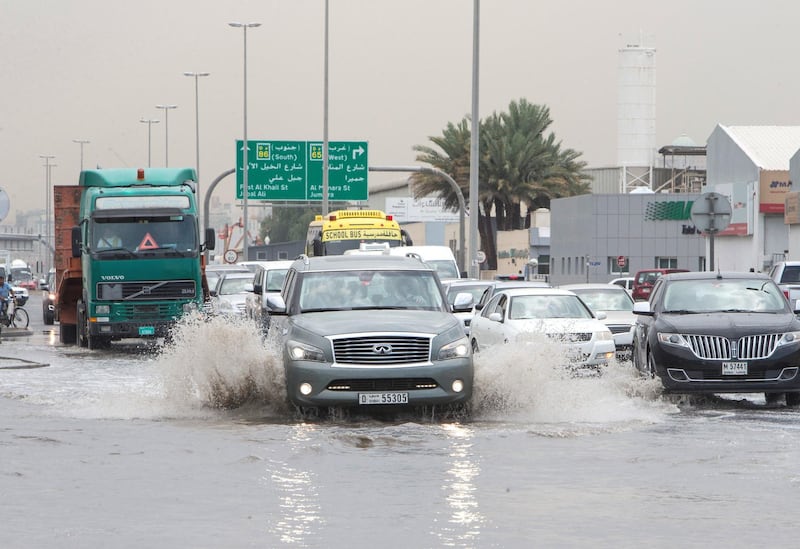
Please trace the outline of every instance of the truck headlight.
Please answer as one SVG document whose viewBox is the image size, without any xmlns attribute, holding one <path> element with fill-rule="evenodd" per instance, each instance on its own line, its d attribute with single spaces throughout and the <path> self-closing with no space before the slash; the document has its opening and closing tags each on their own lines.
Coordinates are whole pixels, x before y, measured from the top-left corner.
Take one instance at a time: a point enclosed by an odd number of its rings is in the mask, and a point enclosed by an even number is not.
<svg viewBox="0 0 800 549">
<path fill-rule="evenodd" d="M 289 355 L 292 360 L 302 360 L 324 362 L 325 360 L 324 351 L 318 347 L 295 341 L 286 342 Z"/>
<path fill-rule="evenodd" d="M 439 360 L 444 360 L 456 358 L 461 358 L 469 356 L 470 350 L 468 339 L 464 337 L 450 343 L 441 347 L 438 354 Z"/>
<path fill-rule="evenodd" d="M 107 305 L 96 305 L 95 307 L 95 311 L 96 315 L 106 315 L 110 314 L 110 305 L 105 304 Z"/>
</svg>

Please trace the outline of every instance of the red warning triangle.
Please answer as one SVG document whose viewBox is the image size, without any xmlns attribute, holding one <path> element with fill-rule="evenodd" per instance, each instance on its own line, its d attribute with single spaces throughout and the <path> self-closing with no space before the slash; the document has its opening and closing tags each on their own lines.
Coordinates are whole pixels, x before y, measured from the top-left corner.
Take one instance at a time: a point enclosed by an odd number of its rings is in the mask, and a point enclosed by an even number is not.
<svg viewBox="0 0 800 549">
<path fill-rule="evenodd" d="M 159 248 L 158 244 L 155 241 L 148 231 L 137 248 L 138 250 L 157 249 Z"/>
</svg>

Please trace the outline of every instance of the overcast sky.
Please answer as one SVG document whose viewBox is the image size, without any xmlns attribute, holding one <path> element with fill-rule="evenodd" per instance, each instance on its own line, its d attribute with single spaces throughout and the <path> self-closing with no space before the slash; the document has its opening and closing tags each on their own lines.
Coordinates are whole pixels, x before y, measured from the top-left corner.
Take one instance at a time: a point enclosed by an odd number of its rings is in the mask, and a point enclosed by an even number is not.
<svg viewBox="0 0 800 549">
<path fill-rule="evenodd" d="M 261 22 L 263 26 L 248 31 L 248 138 L 321 140 L 323 131 L 324 0 L 0 0 L 0 187 L 11 196 L 10 222 L 16 211 L 45 207 L 45 169 L 41 154 L 54 154 L 53 184 L 77 184 L 81 149 L 74 139 L 91 140 L 84 148 L 84 167 L 146 167 L 148 126 L 139 122 L 142 117 L 162 120 L 152 127 L 152 165 L 164 164 L 166 128 L 160 104 L 177 104 L 169 114 L 169 166 L 195 166 L 195 86 L 184 71 L 208 71 L 211 75 L 200 80 L 200 169 L 203 183 L 235 166 L 235 141 L 243 131 L 243 31 L 227 26 L 230 21 Z M 673 0 L 667 3 L 648 0 L 558 0 L 482 0 L 480 27 L 480 110 L 481 118 L 519 98 L 550 107 L 556 134 L 565 147 L 577 149 L 591 167 L 613 165 L 616 160 L 617 75 L 619 49 L 642 34 L 657 51 L 657 142 L 660 147 L 684 133 L 703 145 L 716 125 L 794 125 L 799 124 L 796 22 L 800 19 L 800 4 L 794 0 Z M 414 147 L 471 112 L 473 0 L 330 0 L 329 139 L 369 141 L 369 165 L 415 165 Z M 234 182 L 231 177 L 215 191 L 225 202 L 234 199 Z M 372 174 L 369 181 L 397 179 L 399 174 Z"/>
</svg>

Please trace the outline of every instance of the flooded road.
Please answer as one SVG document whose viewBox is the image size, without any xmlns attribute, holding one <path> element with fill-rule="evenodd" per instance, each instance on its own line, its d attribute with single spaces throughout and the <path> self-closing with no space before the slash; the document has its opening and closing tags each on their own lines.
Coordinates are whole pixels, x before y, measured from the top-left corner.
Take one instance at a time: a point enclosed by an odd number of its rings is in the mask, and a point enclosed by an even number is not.
<svg viewBox="0 0 800 549">
<path fill-rule="evenodd" d="M 391 547 L 706 547 L 710 544 L 743 547 L 772 543 L 793 546 L 797 533 L 790 513 L 800 493 L 800 410 L 765 405 L 760 395 L 694 400 L 661 397 L 654 384 L 637 379 L 627 365 L 613 365 L 603 378 L 564 378 L 550 353 L 518 348 L 476 359 L 477 392 L 470 417 L 454 418 L 433 412 L 397 418 L 363 417 L 347 414 L 312 421 L 299 419 L 284 403 L 282 372 L 273 350 L 246 328 L 218 321 L 184 326 L 173 346 L 117 345 L 109 352 L 58 346 L 56 335 L 35 324 L 33 336 L 2 339 L 0 361 L 0 547 L 145 547 L 152 548 Z"/>
</svg>

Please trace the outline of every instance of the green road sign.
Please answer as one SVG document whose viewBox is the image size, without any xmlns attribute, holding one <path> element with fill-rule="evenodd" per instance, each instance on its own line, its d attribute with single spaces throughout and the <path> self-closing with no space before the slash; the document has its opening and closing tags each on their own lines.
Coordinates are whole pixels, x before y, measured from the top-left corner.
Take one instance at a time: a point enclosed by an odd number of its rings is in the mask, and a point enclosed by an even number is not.
<svg viewBox="0 0 800 549">
<path fill-rule="evenodd" d="M 323 142 L 291 141 L 270 141 L 248 140 L 248 199 L 272 201 L 323 200 Z M 328 199 L 336 201 L 364 201 L 368 199 L 367 177 L 368 173 L 368 142 L 349 142 L 329 141 L 328 146 L 328 164 L 329 170 Z M 237 140 L 237 199 L 243 199 L 242 140 Z"/>
</svg>

